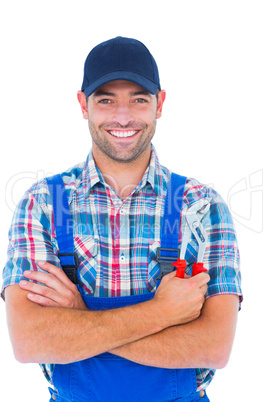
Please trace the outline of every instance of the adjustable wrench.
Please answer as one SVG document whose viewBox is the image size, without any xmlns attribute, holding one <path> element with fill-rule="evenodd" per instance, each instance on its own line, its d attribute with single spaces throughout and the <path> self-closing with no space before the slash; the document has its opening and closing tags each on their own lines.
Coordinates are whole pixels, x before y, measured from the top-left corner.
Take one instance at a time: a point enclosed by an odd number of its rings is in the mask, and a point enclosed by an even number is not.
<svg viewBox="0 0 268 402">
<path fill-rule="evenodd" d="M 198 250 L 197 261 L 193 264 L 192 271 L 192 277 L 202 272 L 208 271 L 204 268 L 203 261 L 202 263 L 205 250 L 208 237 L 206 233 L 200 220 L 198 215 L 203 215 L 207 211 L 209 207 L 209 203 L 203 202 L 205 201 L 200 201 L 189 208 L 186 214 L 186 221 L 187 223 L 184 232 L 181 246 L 180 257 L 177 261 L 171 264 L 177 269 L 176 273 L 176 277 L 183 278 L 185 273 L 186 263 L 185 256 L 190 237 L 192 232 L 198 244 Z"/>
</svg>

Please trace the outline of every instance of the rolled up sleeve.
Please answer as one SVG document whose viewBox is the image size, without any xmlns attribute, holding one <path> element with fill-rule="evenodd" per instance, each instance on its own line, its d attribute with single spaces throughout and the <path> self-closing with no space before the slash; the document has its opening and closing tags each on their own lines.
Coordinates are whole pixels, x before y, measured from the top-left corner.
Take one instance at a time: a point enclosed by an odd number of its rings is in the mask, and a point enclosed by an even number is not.
<svg viewBox="0 0 268 402">
<path fill-rule="evenodd" d="M 208 285 L 207 297 L 211 297 L 216 295 L 229 294 L 238 295 L 240 300 L 240 309 L 243 298 L 241 286 L 240 257 L 236 232 L 234 226 L 233 220 L 228 207 L 220 195 L 215 192 L 213 197 L 210 202 L 210 208 L 203 218 L 202 223 L 208 236 L 208 241 L 205 254 L 203 260 L 205 267 L 209 269 L 210 281 Z"/>
<path fill-rule="evenodd" d="M 51 232 L 51 215 L 44 211 L 32 192 L 27 190 L 15 210 L 11 226 L 9 232 L 9 242 L 7 260 L 3 270 L 3 280 L 1 292 L 1 296 L 4 300 L 4 290 L 7 286 L 17 284 L 23 279 L 28 280 L 24 275 L 24 270 L 37 270 L 42 271 L 37 264 L 41 259 L 59 266 L 59 261 L 55 254 Z"/>
</svg>

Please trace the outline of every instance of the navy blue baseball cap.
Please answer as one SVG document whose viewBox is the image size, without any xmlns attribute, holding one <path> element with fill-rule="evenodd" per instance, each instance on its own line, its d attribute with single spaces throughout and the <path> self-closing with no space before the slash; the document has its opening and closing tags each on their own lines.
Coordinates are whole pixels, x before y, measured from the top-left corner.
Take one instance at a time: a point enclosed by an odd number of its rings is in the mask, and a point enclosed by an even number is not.
<svg viewBox="0 0 268 402">
<path fill-rule="evenodd" d="M 103 85 L 111 81 L 120 80 L 125 80 L 130 81 L 140 86 L 152 94 L 156 94 L 157 90 L 161 90 L 158 70 L 156 62 L 151 54 L 144 44 L 137 40 L 123 37 L 116 37 L 100 44 L 93 48 L 86 59 L 84 67 L 84 76 L 81 90 L 85 93 L 86 97 L 90 96 L 96 90 Z"/>
</svg>

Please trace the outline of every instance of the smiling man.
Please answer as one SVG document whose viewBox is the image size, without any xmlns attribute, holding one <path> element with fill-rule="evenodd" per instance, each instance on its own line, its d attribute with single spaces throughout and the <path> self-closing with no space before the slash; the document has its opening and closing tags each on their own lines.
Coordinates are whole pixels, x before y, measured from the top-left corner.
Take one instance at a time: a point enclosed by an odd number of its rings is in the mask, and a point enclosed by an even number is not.
<svg viewBox="0 0 268 402">
<path fill-rule="evenodd" d="M 123 80 L 115 80 L 104 85 L 87 98 L 83 91 L 79 91 L 78 96 L 84 118 L 88 119 L 89 129 L 93 140 L 92 148 L 95 162 L 110 184 L 114 183 L 114 178 L 116 178 L 116 183 L 117 191 L 121 197 L 125 197 L 140 181 L 149 163 L 151 155 L 151 141 L 154 135 L 156 126 L 156 119 L 160 118 L 165 97 L 165 91 L 159 91 L 157 97 L 134 83 Z"/>
<path fill-rule="evenodd" d="M 147 158 L 150 154 L 150 143 L 155 131 L 156 119 L 160 117 L 165 96 L 165 92 L 161 91 L 160 96 L 161 100 L 157 103 L 156 97 L 135 84 L 127 81 L 115 81 L 106 84 L 94 93 L 86 103 L 84 92 L 79 92 L 78 96 L 84 116 L 87 120 L 90 115 L 89 128 L 93 140 L 95 153 L 99 147 L 101 152 L 113 160 L 120 162 L 131 162 L 137 160 L 146 150 Z"/>
<path fill-rule="evenodd" d="M 217 369 L 227 365 L 234 339 L 239 303 L 242 299 L 237 241 L 230 213 L 222 198 L 212 189 L 200 184 L 197 180 L 175 175 L 162 165 L 151 142 L 156 128 L 156 122 L 161 116 L 166 94 L 161 88 L 156 62 L 146 47 L 135 39 L 118 37 L 99 44 L 90 52 L 85 63 L 83 84 L 78 96 L 83 116 L 87 120 L 92 140 L 92 148 L 86 161 L 59 175 L 37 183 L 28 190 L 17 207 L 10 230 L 10 243 L 7 262 L 3 272 L 3 287 L 1 295 L 6 302 L 9 331 L 16 358 L 23 363 L 38 362 L 50 384 L 51 401 L 135 402 L 209 401 L 206 390 Z"/>
</svg>

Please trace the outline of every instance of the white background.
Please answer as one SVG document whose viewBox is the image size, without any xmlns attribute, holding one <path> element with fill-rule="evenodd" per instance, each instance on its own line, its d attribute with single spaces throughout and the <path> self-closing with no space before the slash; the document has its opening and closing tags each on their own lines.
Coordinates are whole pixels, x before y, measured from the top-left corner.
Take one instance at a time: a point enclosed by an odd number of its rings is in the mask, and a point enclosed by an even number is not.
<svg viewBox="0 0 268 402">
<path fill-rule="evenodd" d="M 154 142 L 162 163 L 179 173 L 197 178 L 202 182 L 213 186 L 226 200 L 234 217 L 238 234 L 242 264 L 244 300 L 239 317 L 236 339 L 228 367 L 217 373 L 208 393 L 212 402 L 249 400 L 256 401 L 267 401 L 267 296 L 267 216 L 264 208 L 267 198 L 267 146 L 265 142 L 268 133 L 267 114 L 268 99 L 267 58 L 268 18 L 267 1 L 215 1 L 117 1 L 74 1 L 66 0 L 28 1 L 30 0 L 2 2 L 0 13 L 1 55 L 1 143 L 0 152 L 1 174 L 1 267 L 5 264 L 8 240 L 7 236 L 14 205 L 29 186 L 46 175 L 60 172 L 85 159 L 91 144 L 86 122 L 82 117 L 75 94 L 82 84 L 83 63 L 91 48 L 102 41 L 119 35 L 133 37 L 145 43 L 156 59 L 159 67 L 162 86 L 168 93 L 163 115 L 159 122 Z M 5 304 L 0 300 L 0 368 L 1 396 L 6 391 L 5 401 L 47 402 L 49 398 L 46 382 L 38 366 L 30 364 L 24 365 L 15 361 L 9 341 L 5 319 Z"/>
</svg>

